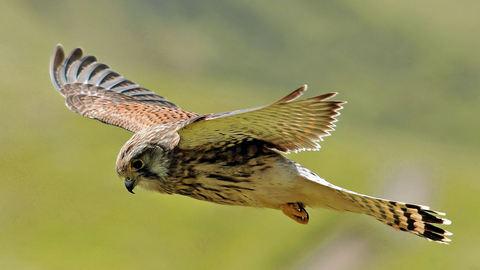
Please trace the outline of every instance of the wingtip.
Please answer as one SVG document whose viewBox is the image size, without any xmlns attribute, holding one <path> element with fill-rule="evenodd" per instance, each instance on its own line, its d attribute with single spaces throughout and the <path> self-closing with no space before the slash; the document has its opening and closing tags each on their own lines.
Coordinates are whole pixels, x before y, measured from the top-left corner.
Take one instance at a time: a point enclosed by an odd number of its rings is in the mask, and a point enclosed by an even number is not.
<svg viewBox="0 0 480 270">
<path fill-rule="evenodd" d="M 72 62 L 76 60 L 81 59 L 83 55 L 83 49 L 80 47 L 78 47 L 76 48 L 70 52 L 70 53 L 66 58 L 65 66 Z"/>
<path fill-rule="evenodd" d="M 58 44 L 57 44 L 52 54 L 49 70 L 50 70 L 50 76 L 53 84 L 57 90 L 60 89 L 60 86 L 55 75 L 57 68 L 62 65 L 65 58 L 65 53 L 62 45 L 60 43 Z"/>
<path fill-rule="evenodd" d="M 54 64 L 61 64 L 63 61 L 65 57 L 65 55 L 63 47 L 61 44 L 57 44 L 53 52 L 51 60 L 51 67 L 53 63 Z"/>
<path fill-rule="evenodd" d="M 307 90 L 307 86 L 305 83 L 304 85 L 298 88 L 283 98 L 272 104 L 281 104 L 290 102 L 296 99 L 304 93 L 301 93 Z"/>
<path fill-rule="evenodd" d="M 71 63 L 82 58 L 83 54 L 83 49 L 80 47 L 78 47 L 73 50 L 66 56 L 65 52 L 61 43 L 56 45 L 51 58 L 50 65 L 50 75 L 53 85 L 58 91 L 67 81 L 66 74 L 66 70 L 70 67 Z"/>
<path fill-rule="evenodd" d="M 332 92 L 322 95 L 321 96 L 323 99 L 324 100 L 331 98 L 337 95 L 339 93 L 337 92 Z"/>
</svg>

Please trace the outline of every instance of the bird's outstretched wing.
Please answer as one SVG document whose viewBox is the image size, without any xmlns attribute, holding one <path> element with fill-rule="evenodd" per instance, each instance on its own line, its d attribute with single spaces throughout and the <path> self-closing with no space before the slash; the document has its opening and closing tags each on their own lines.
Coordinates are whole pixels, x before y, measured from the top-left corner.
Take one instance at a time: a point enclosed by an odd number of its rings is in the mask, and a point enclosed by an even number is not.
<svg viewBox="0 0 480 270">
<path fill-rule="evenodd" d="M 50 66 L 50 73 L 53 84 L 60 94 L 66 98 L 66 104 L 69 109 L 78 114 L 127 129 L 133 132 L 137 132 L 147 127 L 158 125 L 173 121 L 190 119 L 199 115 L 194 113 L 182 110 L 176 105 L 151 91 L 136 84 L 113 71 L 106 65 L 98 62 L 95 56 L 83 56 L 83 50 L 79 48 L 74 49 L 66 58 L 62 45 L 57 45 L 52 56 Z"/>
<path fill-rule="evenodd" d="M 234 141 L 252 138 L 268 142 L 267 146 L 286 153 L 291 151 L 316 150 L 320 148 L 318 141 L 322 140 L 322 137 L 330 135 L 329 131 L 333 130 L 335 118 L 342 107 L 343 101 L 325 101 L 337 93 L 330 93 L 303 100 L 292 102 L 308 87 L 305 85 L 280 100 L 270 105 L 262 107 L 210 115 L 189 124 L 177 131 L 181 137 L 179 148 L 188 149 L 211 143 Z"/>
</svg>

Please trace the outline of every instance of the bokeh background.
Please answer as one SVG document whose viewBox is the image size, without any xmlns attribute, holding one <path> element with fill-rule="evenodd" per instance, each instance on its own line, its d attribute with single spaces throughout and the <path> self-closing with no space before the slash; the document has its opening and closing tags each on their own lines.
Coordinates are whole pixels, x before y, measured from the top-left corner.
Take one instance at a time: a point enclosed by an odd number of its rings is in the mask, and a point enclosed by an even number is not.
<svg viewBox="0 0 480 270">
<path fill-rule="evenodd" d="M 281 1 L 208 0 L 68 1 L 5 0 L 0 2 L 0 182 L 0 269 L 480 269 L 480 181 L 480 143 L 480 2 L 464 0 L 388 1 Z M 116 154 L 132 133 L 75 115 L 64 106 L 64 99 L 53 89 L 48 72 L 50 56 L 57 43 L 62 43 L 68 51 L 79 45 L 128 78 L 166 97 L 185 109 L 200 113 L 220 112 L 270 104 L 305 83 L 309 85 L 308 97 L 328 92 L 340 92 L 336 99 L 349 101 L 341 112 L 336 131 L 324 141 L 320 152 L 306 152 L 288 155 L 334 184 L 373 196 L 428 205 L 446 214 L 454 223 L 446 229 L 455 233 L 449 246 L 429 242 L 410 234 L 398 232 L 366 216 L 337 213 L 325 210 L 310 210 L 310 223 L 306 226 L 297 224 L 278 211 L 216 205 L 187 198 L 142 192 L 130 195 L 114 170 Z"/>
</svg>

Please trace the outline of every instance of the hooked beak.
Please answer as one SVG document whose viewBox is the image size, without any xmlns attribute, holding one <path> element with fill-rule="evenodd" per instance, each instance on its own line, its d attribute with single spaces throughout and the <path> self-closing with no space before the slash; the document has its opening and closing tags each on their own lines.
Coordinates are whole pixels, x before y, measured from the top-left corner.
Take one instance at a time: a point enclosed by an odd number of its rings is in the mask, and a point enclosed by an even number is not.
<svg viewBox="0 0 480 270">
<path fill-rule="evenodd" d="M 137 178 L 134 178 L 129 181 L 125 180 L 125 184 L 126 188 L 130 193 L 135 194 L 133 191 L 133 188 L 134 190 L 136 184 Z"/>
</svg>

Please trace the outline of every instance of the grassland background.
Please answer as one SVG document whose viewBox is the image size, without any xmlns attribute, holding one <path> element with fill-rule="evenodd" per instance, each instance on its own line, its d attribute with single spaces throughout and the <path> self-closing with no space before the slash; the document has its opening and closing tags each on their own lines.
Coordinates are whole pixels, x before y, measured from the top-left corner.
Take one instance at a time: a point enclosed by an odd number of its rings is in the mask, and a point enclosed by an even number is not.
<svg viewBox="0 0 480 270">
<path fill-rule="evenodd" d="M 480 90 L 480 2 L 463 0 L 389 1 L 246 1 L 242 0 L 172 1 L 19 1 L 0 1 L 0 232 L 0 269 L 480 269 L 480 195 Z M 134 196 L 128 193 L 116 175 L 114 165 L 118 150 L 130 136 L 129 132 L 75 115 L 64 106 L 64 99 L 54 90 L 49 79 L 48 66 L 52 50 L 57 43 L 62 43 L 68 51 L 78 45 L 130 79 L 165 96 L 183 108 L 200 113 L 216 112 L 260 106 L 274 101 L 305 83 L 309 85 L 308 96 L 335 91 L 338 99 L 348 101 L 332 136 L 323 141 L 321 152 L 305 152 L 289 155 L 334 184 L 371 195 L 432 206 L 436 210 L 447 212 L 453 223 L 448 229 L 454 233 L 450 247 L 431 243 L 409 234 L 397 232 L 368 217 L 321 210 L 310 211 L 310 225 L 298 225 L 277 211 L 215 205 L 186 198 L 141 192 Z"/>
</svg>

